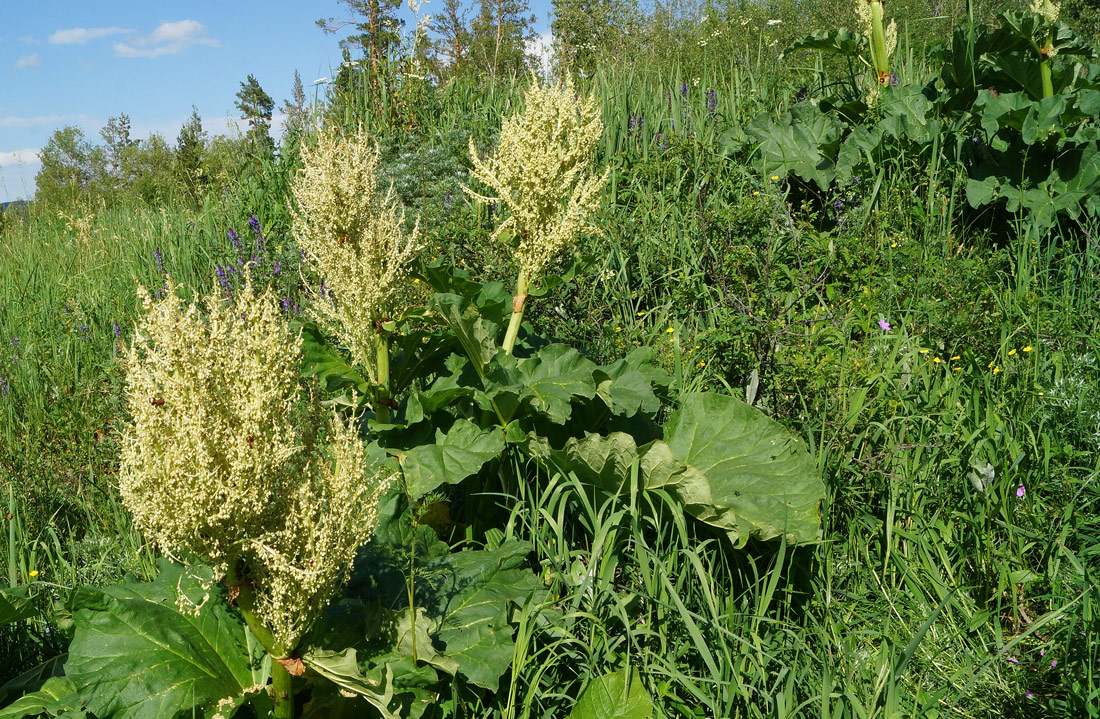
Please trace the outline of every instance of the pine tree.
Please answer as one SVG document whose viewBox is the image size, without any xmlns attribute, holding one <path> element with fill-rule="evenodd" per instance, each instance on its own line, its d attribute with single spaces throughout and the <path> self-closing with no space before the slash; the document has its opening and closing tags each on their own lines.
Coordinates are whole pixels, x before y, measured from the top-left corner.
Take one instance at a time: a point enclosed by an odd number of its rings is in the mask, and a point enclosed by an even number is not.
<svg viewBox="0 0 1100 719">
<path fill-rule="evenodd" d="M 346 49 L 361 49 L 365 57 L 370 59 L 373 72 L 378 73 L 382 62 L 388 54 L 400 45 L 400 31 L 405 22 L 396 15 L 402 0 L 340 0 L 351 12 L 353 19 L 339 20 L 333 18 L 317 20 L 317 25 L 327 33 L 332 34 L 349 26 L 354 28 L 356 33 L 342 40 L 340 46 Z"/>
<path fill-rule="evenodd" d="M 191 116 L 181 129 L 177 137 L 174 163 L 177 177 L 191 196 L 193 202 L 198 203 L 201 199 L 203 190 L 206 184 L 204 175 L 203 162 L 205 152 L 206 134 L 203 129 L 201 119 L 195 106 L 193 106 Z"/>
<path fill-rule="evenodd" d="M 273 142 L 269 134 L 274 103 L 272 99 L 262 88 L 254 76 L 250 73 L 245 81 L 241 82 L 241 90 L 235 95 L 238 99 L 235 105 L 242 113 L 242 118 L 248 122 L 250 128 L 247 135 L 251 144 L 269 147 L 273 147 Z"/>
<path fill-rule="evenodd" d="M 131 121 L 126 113 L 122 113 L 118 116 L 110 118 L 105 126 L 99 132 L 105 143 L 106 183 L 116 190 L 121 190 L 126 184 L 124 168 L 125 156 L 128 150 L 137 143 L 130 138 L 131 128 Z"/>
<path fill-rule="evenodd" d="M 480 0 L 479 16 L 473 22 L 471 48 L 471 60 L 478 70 L 493 77 L 497 77 L 524 72 L 528 65 L 527 45 L 536 37 L 532 29 L 535 17 L 530 11 L 527 0 Z"/>
<path fill-rule="evenodd" d="M 284 125 L 286 136 L 298 136 L 306 125 L 311 112 L 310 106 L 307 102 L 306 96 L 299 72 L 295 69 L 291 98 L 284 102 L 282 109 L 287 118 Z"/>
<path fill-rule="evenodd" d="M 429 29 L 438 37 L 434 47 L 441 73 L 452 77 L 462 71 L 468 61 L 471 47 L 471 35 L 467 20 L 468 10 L 462 7 L 462 0 L 444 0 L 442 12 L 433 18 Z"/>
</svg>

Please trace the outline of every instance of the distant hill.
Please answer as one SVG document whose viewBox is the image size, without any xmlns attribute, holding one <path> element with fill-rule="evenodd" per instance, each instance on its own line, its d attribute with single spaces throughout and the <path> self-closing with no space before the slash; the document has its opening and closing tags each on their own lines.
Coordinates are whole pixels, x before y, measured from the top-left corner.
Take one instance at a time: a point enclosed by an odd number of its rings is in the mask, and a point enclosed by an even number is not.
<svg viewBox="0 0 1100 719">
<path fill-rule="evenodd" d="M 0 203 L 0 211 L 7 211 L 9 207 L 16 208 L 29 204 L 26 200 L 16 200 L 12 201 Z"/>
</svg>

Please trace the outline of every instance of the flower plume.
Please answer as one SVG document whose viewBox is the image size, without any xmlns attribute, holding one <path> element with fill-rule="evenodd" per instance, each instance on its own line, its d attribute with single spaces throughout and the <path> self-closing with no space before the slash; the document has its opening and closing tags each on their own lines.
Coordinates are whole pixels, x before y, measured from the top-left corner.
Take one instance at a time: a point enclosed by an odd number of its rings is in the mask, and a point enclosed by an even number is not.
<svg viewBox="0 0 1100 719">
<path fill-rule="evenodd" d="M 497 193 L 496 197 L 481 195 L 466 187 L 470 195 L 485 203 L 500 202 L 511 214 L 496 230 L 494 237 L 511 238 L 515 257 L 522 270 L 533 280 L 564 249 L 570 245 L 599 201 L 598 194 L 608 175 L 597 176 L 590 172 L 591 158 L 603 130 L 599 106 L 594 97 L 579 98 L 568 81 L 563 87 L 542 87 L 535 81 L 525 94 L 525 111 L 504 120 L 496 153 L 484 160 L 480 159 L 471 139 L 470 150 L 474 176 Z"/>
<path fill-rule="evenodd" d="M 322 129 L 314 146 L 302 145 L 303 166 L 291 186 L 297 206 L 292 210 L 293 232 L 297 241 L 331 293 L 323 293 L 309 310 L 325 330 L 339 338 L 350 350 L 357 363 L 368 368 L 373 381 L 376 377 L 373 353 L 377 322 L 400 305 L 408 289 L 409 264 L 417 251 L 417 229 L 408 234 L 403 227 L 404 216 L 392 187 L 380 194 L 376 181 L 380 153 L 362 128 L 347 138 L 336 129 Z"/>
<path fill-rule="evenodd" d="M 123 434 L 119 492 L 141 530 L 169 553 L 186 553 L 213 567 L 219 576 L 242 564 L 247 569 L 257 615 L 283 647 L 292 649 L 347 577 L 356 549 L 369 538 L 376 522 L 378 501 L 389 477 L 367 466 L 359 437 L 336 417 L 315 411 L 301 396 L 298 375 L 301 342 L 281 318 L 274 295 L 256 292 L 249 281 L 231 304 L 215 296 L 186 306 L 171 281 L 163 299 L 153 300 L 144 289 L 138 290 L 144 311 L 126 359 L 126 394 L 132 421 Z"/>
</svg>

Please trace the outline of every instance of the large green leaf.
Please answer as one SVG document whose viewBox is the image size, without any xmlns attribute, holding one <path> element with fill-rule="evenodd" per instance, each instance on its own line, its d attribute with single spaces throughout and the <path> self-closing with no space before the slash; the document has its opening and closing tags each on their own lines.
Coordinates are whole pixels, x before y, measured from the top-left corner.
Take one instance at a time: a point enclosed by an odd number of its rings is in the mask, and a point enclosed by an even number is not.
<svg viewBox="0 0 1100 719">
<path fill-rule="evenodd" d="M 478 399 L 485 409 L 494 409 L 505 422 L 510 421 L 525 407 L 530 407 L 554 423 L 563 425 L 571 415 L 573 398 L 592 399 L 596 393 L 596 383 L 593 376 L 597 366 L 568 345 L 556 343 L 543 347 L 530 357 L 516 359 L 503 353 L 497 354 L 492 370 L 485 375 L 485 393 Z"/>
<path fill-rule="evenodd" d="M 160 576 L 152 583 L 129 582 L 106 588 L 79 588 L 71 599 L 75 631 L 65 668 L 67 678 L 74 684 L 90 712 L 101 718 L 154 719 L 173 716 L 181 710 L 209 708 L 220 700 L 243 695 L 246 688 L 267 680 L 257 672 L 261 656 L 249 650 L 247 627 L 229 608 L 222 590 L 216 585 L 207 589 L 197 575 L 202 568 L 188 569 L 162 560 Z M 176 602 L 180 592 L 195 598 L 209 597 L 195 613 L 180 613 Z"/>
<path fill-rule="evenodd" d="M 458 419 L 446 433 L 437 429 L 435 443 L 418 445 L 398 455 L 409 493 L 414 497 L 421 497 L 444 483 L 455 484 L 480 470 L 484 463 L 500 455 L 504 447 L 504 433 L 498 426 L 485 430 L 466 419 Z"/>
<path fill-rule="evenodd" d="M 817 31 L 794 41 L 785 52 L 791 52 L 803 49 L 812 49 L 854 58 L 859 57 L 867 46 L 867 39 L 864 35 L 852 32 L 844 28 L 825 31 Z"/>
<path fill-rule="evenodd" d="M 7 706 L 0 710 L 0 719 L 21 719 L 25 717 L 64 717 L 68 719 L 84 719 L 86 715 L 82 708 L 81 700 L 72 681 L 64 677 L 51 677 L 36 691 L 26 694 Z"/>
<path fill-rule="evenodd" d="M 428 302 L 428 309 L 446 324 L 455 335 L 479 377 L 484 376 L 488 364 L 498 350 L 497 339 L 500 329 L 500 325 L 484 317 L 474 301 L 455 294 L 445 293 L 434 295 Z"/>
<path fill-rule="evenodd" d="M 644 687 L 638 669 L 627 666 L 620 670 L 594 678 L 588 683 L 567 719 L 649 719 L 653 713 L 652 701 Z"/>
<path fill-rule="evenodd" d="M 509 617 L 509 606 L 523 603 L 542 587 L 540 581 L 525 565 L 531 547 L 528 543 L 513 539 L 493 550 L 461 551 L 426 563 L 422 570 L 429 578 L 423 590 L 416 595 L 417 603 L 427 608 L 429 615 L 439 620 L 438 638 L 445 644 L 447 655 L 457 660 L 460 673 L 477 685 L 496 692 L 499 679 L 511 663 L 514 645 Z"/>
<path fill-rule="evenodd" d="M 302 371 L 304 375 L 315 376 L 324 383 L 327 390 L 333 392 L 350 387 L 363 396 L 367 395 L 370 385 L 367 379 L 356 369 L 335 349 L 331 345 L 317 326 L 312 324 L 304 324 L 301 331 L 302 345 Z"/>
<path fill-rule="evenodd" d="M 805 447 L 783 427 L 756 409 L 732 397 L 706 393 L 686 394 L 665 427 L 665 438 L 673 457 L 705 475 L 718 526 L 724 527 L 735 542 L 742 545 L 753 535 L 763 540 L 784 535 L 791 541 L 814 541 L 820 535 L 820 504 L 824 497 L 824 486 Z"/>
<path fill-rule="evenodd" d="M 24 620 L 34 616 L 36 611 L 29 596 L 29 589 L 27 585 L 10 588 L 0 589 L 0 625 L 10 624 Z"/>
<path fill-rule="evenodd" d="M 781 175 L 795 174 L 807 181 L 815 182 L 821 190 L 827 190 L 836 175 L 835 158 L 845 125 L 831 114 L 825 113 L 811 103 L 799 103 L 777 120 L 773 121 L 765 114 L 760 115 L 749 124 L 747 131 L 759 141 L 759 151 L 765 162 L 765 172 Z"/>
</svg>

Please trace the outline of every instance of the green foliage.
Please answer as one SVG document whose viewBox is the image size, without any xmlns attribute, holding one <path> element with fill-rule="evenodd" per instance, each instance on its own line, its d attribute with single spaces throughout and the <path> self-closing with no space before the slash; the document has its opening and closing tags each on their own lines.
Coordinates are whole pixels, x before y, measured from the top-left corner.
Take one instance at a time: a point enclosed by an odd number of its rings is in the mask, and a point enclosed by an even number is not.
<svg viewBox="0 0 1100 719">
<path fill-rule="evenodd" d="M 627 666 L 618 671 L 593 678 L 582 693 L 570 714 L 568 719 L 649 719 L 652 715 L 652 702 L 645 690 L 638 669 Z"/>
<path fill-rule="evenodd" d="M 245 81 L 240 82 L 241 87 L 236 96 L 235 106 L 242 112 L 242 118 L 249 124 L 249 130 L 247 134 L 249 141 L 259 148 L 273 147 L 273 142 L 269 134 L 274 102 L 270 96 L 265 92 L 254 75 L 249 74 Z"/>
<path fill-rule="evenodd" d="M 230 612 L 222 590 L 209 587 L 214 578 L 200 568 L 187 569 L 162 561 L 160 574 L 154 583 L 127 582 L 119 586 L 103 588 L 82 587 L 75 592 L 70 603 L 75 629 L 64 673 L 78 693 L 82 705 L 97 716 L 133 718 L 165 716 L 193 708 L 209 711 L 226 698 L 238 705 L 253 686 L 267 683 L 257 644 L 241 621 Z"/>
</svg>

